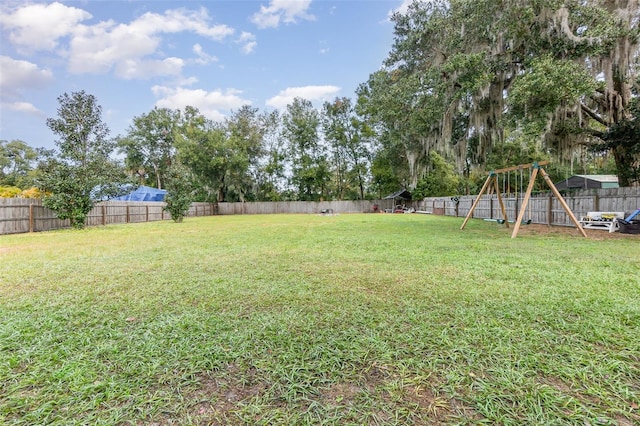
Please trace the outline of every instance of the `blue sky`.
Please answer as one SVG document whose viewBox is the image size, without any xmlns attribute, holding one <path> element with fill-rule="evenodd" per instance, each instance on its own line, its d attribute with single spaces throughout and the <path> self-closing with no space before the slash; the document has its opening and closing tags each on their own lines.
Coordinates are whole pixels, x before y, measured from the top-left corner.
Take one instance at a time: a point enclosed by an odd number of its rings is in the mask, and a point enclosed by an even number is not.
<svg viewBox="0 0 640 426">
<path fill-rule="evenodd" d="M 247 103 L 263 111 L 285 108 L 296 96 L 311 100 L 317 108 L 338 96 L 355 97 L 355 89 L 381 66 L 393 43 L 393 26 L 389 19 L 391 11 L 406 9 L 408 0 L 328 0 L 92 1 L 31 2 L 4 0 L 0 6 L 0 140 L 20 139 L 35 147 L 53 148 L 56 137 L 46 126 L 46 117 L 57 117 L 58 95 L 83 90 L 94 95 L 103 109 L 103 121 L 109 126 L 112 136 L 124 134 L 133 117 L 148 113 L 154 106 L 182 109 L 187 105 L 194 106 L 211 119 L 219 120 Z"/>
</svg>

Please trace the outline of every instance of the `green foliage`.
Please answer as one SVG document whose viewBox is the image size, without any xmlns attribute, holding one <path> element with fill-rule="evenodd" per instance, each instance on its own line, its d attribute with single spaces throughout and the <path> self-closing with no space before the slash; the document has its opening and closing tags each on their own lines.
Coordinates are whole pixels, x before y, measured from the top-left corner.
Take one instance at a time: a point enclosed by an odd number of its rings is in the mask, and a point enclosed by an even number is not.
<svg viewBox="0 0 640 426">
<path fill-rule="evenodd" d="M 487 170 L 492 170 L 510 167 L 522 164 L 531 164 L 537 161 L 547 160 L 538 149 L 538 146 L 533 141 L 522 138 L 510 139 L 502 143 L 496 144 L 488 154 L 486 163 Z"/>
<path fill-rule="evenodd" d="M 94 96 L 81 91 L 59 96 L 58 118 L 47 118 L 47 126 L 61 138 L 56 144 L 60 150 L 59 156 L 46 158 L 39 164 L 37 181 L 39 189 L 47 194 L 42 201 L 45 206 L 55 211 L 59 219 L 69 219 L 72 227 L 83 228 L 87 213 L 93 208 L 95 201 L 117 194 L 120 190 L 119 184 L 125 180 L 122 170 L 109 158 L 115 146 L 113 142 L 107 139 L 109 131 L 106 125 L 102 122 L 101 115 L 102 110 Z"/>
<path fill-rule="evenodd" d="M 558 108 L 575 105 L 582 99 L 595 91 L 596 83 L 584 67 L 574 62 L 563 60 L 557 60 L 548 55 L 532 59 L 529 71 L 515 78 L 510 90 L 508 99 L 509 115 L 516 125 L 523 126 L 525 134 L 530 134 L 537 138 L 544 133 L 551 116 Z"/>
<path fill-rule="evenodd" d="M 199 180 L 203 188 L 207 193 L 208 198 L 221 202 L 226 201 L 226 196 L 228 189 L 226 179 L 231 153 L 224 130 L 220 125 L 206 119 L 196 108 L 187 107 L 176 143 L 178 148 L 177 155 L 178 161 L 190 170 L 193 175 Z"/>
<path fill-rule="evenodd" d="M 430 169 L 423 178 L 419 180 L 415 189 L 412 193 L 413 199 L 422 199 L 427 197 L 448 196 L 456 195 L 460 193 L 460 188 L 461 180 L 452 164 L 446 161 L 441 155 L 434 151 L 431 151 L 428 156 Z"/>
<path fill-rule="evenodd" d="M 377 151 L 375 156 L 372 161 L 371 168 L 372 181 L 371 182 L 371 190 L 378 199 L 397 191 L 398 189 L 407 187 L 408 175 L 408 169 L 405 158 L 398 145 L 392 145 L 383 140 L 382 145 Z"/>
<path fill-rule="evenodd" d="M 630 117 L 622 120 L 608 128 L 603 138 L 603 143 L 596 145 L 593 149 L 596 151 L 602 151 L 611 150 L 614 156 L 618 173 L 619 185 L 623 187 L 630 186 L 634 183 L 640 183 L 640 100 L 635 98 L 630 108 Z"/>
<path fill-rule="evenodd" d="M 178 163 L 175 163 L 166 170 L 165 180 L 167 193 L 164 200 L 166 204 L 164 210 L 169 212 L 173 221 L 178 223 L 183 221 L 188 212 L 193 199 L 193 184 L 189 170 L 185 167 Z"/>
<path fill-rule="evenodd" d="M 156 107 L 151 112 L 133 118 L 133 123 L 129 128 L 125 137 L 118 140 L 118 145 L 121 152 L 125 154 L 125 166 L 131 175 L 138 178 L 141 183 L 151 184 L 160 189 L 164 188 L 164 179 L 166 171 L 170 166 L 175 153 L 175 134 L 180 118 L 179 111 Z"/>
<path fill-rule="evenodd" d="M 291 183 L 296 190 L 298 199 L 305 201 L 314 201 L 324 199 L 327 195 L 331 176 L 330 168 L 324 148 L 320 143 L 319 134 L 320 119 L 318 111 L 314 109 L 310 101 L 296 97 L 291 105 L 287 105 L 287 110 L 283 117 L 283 134 L 288 140 L 288 150 L 292 170 Z"/>
<path fill-rule="evenodd" d="M 374 128 L 390 142 L 401 147 L 413 182 L 428 166 L 428 159 L 424 154 L 433 150 L 455 154 L 458 171 L 468 173 L 475 167 L 486 168 L 487 155 L 493 147 L 507 141 L 505 135 L 519 133 L 519 139 L 539 144 L 538 149 L 562 161 L 576 158 L 574 153 L 603 133 L 601 128 L 617 122 L 626 115 L 630 98 L 629 89 L 637 75 L 637 61 L 633 61 L 639 33 L 637 2 L 625 2 L 618 7 L 610 7 L 601 2 L 571 0 L 505 1 L 451 0 L 445 1 L 412 2 L 406 14 L 393 14 L 395 38 L 383 69 L 371 74 L 369 81 L 358 88 L 358 105 Z"/>
<path fill-rule="evenodd" d="M 256 191 L 257 200 L 274 201 L 281 201 L 285 197 L 284 190 L 286 180 L 287 148 L 284 138 L 282 136 L 282 129 L 280 125 L 281 120 L 279 112 L 276 110 L 264 116 L 262 122 L 264 128 L 263 135 L 263 155 L 257 168 L 256 181 L 257 186 Z"/>
<path fill-rule="evenodd" d="M 335 198 L 340 200 L 353 198 L 364 199 L 369 172 L 369 166 L 371 154 L 371 141 L 373 132 L 366 122 L 359 118 L 350 98 L 337 98 L 332 102 L 325 102 L 323 106 L 322 124 L 325 140 L 330 148 Z M 352 193 L 355 197 L 350 196 Z"/>
<path fill-rule="evenodd" d="M 0 140 L 0 184 L 25 188 L 32 186 L 33 180 L 31 174 L 38 156 L 38 152 L 23 141 L 19 140 L 13 140 L 9 142 L 4 140 Z"/>
<path fill-rule="evenodd" d="M 49 193 L 43 200 L 44 206 L 56 212 L 58 218 L 62 220 L 69 219 L 72 226 L 77 229 L 83 229 L 86 216 L 95 204 L 91 192 L 93 183 L 99 183 L 92 179 L 92 175 L 88 175 L 82 168 L 52 159 L 40 164 L 40 170 L 39 188 Z"/>
<path fill-rule="evenodd" d="M 260 116 L 257 109 L 246 106 L 236 112 L 223 123 L 216 123 L 206 118 L 195 108 L 187 107 L 178 134 L 176 145 L 178 149 L 177 158 L 184 166 L 188 167 L 210 197 L 218 202 L 244 200 L 247 195 L 251 193 L 259 170 L 259 160 L 263 154 L 263 138 L 267 124 L 263 125 L 265 118 Z"/>
<path fill-rule="evenodd" d="M 259 171 L 261 157 L 265 154 L 264 143 L 265 133 L 269 130 L 270 122 L 270 117 L 258 114 L 258 109 L 245 105 L 226 119 L 224 124 L 229 151 L 229 157 L 226 181 L 230 192 L 234 193 L 239 201 L 244 201 L 248 198 L 255 198 L 254 187 Z"/>
</svg>

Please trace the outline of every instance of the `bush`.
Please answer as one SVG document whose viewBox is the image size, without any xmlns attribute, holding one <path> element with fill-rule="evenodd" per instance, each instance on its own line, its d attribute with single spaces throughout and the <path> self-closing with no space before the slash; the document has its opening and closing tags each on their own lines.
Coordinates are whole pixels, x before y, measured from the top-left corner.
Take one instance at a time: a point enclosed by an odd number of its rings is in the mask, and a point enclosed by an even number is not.
<svg viewBox="0 0 640 426">
<path fill-rule="evenodd" d="M 20 188 L 13 186 L 0 186 L 0 198 L 15 198 L 19 196 L 22 191 Z"/>
<path fill-rule="evenodd" d="M 164 210 L 169 212 L 173 221 L 178 223 L 182 221 L 187 214 L 193 199 L 193 186 L 187 169 L 179 164 L 174 164 L 167 170 L 166 181 L 166 187 L 167 193 L 165 197 L 166 207 L 165 205 Z"/>
<path fill-rule="evenodd" d="M 45 193 L 35 187 L 34 187 L 21 191 L 19 197 L 24 198 L 40 199 L 41 197 L 42 199 L 45 194 Z"/>
</svg>

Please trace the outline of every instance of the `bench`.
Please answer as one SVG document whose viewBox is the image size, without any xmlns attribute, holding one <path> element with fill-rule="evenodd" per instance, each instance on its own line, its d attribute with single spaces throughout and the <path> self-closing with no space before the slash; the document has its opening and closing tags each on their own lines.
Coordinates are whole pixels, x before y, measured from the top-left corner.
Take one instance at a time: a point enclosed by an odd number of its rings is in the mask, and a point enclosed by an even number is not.
<svg viewBox="0 0 640 426">
<path fill-rule="evenodd" d="M 584 229 L 598 229 L 607 230 L 611 233 L 617 231 L 619 227 L 617 220 L 625 218 L 625 212 L 588 212 L 586 216 L 581 217 L 580 223 Z"/>
</svg>

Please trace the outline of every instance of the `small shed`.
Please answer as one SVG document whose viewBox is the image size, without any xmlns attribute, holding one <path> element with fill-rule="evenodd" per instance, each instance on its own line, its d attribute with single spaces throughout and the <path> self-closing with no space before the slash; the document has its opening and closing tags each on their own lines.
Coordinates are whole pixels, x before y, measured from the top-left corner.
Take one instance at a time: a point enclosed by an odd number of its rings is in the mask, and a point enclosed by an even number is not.
<svg viewBox="0 0 640 426">
<path fill-rule="evenodd" d="M 384 197 L 383 200 L 393 200 L 394 207 L 391 209 L 385 209 L 386 212 L 390 212 L 392 213 L 401 209 L 403 210 L 406 209 L 406 203 L 411 200 L 411 194 L 407 189 L 403 189 L 391 194 Z"/>
<path fill-rule="evenodd" d="M 140 186 L 135 190 L 128 194 L 113 198 L 111 200 L 130 201 L 145 201 L 162 202 L 167 192 L 166 190 L 159 189 L 146 186 Z"/>
<path fill-rule="evenodd" d="M 556 188 L 560 190 L 589 189 L 618 188 L 619 187 L 617 175 L 575 175 L 555 184 Z"/>
</svg>

